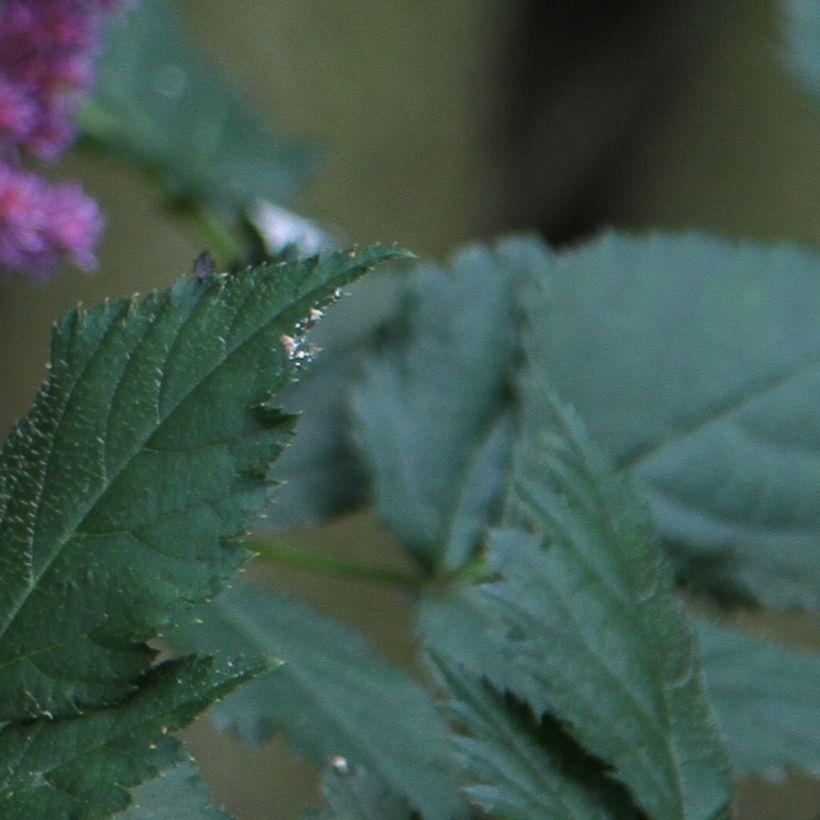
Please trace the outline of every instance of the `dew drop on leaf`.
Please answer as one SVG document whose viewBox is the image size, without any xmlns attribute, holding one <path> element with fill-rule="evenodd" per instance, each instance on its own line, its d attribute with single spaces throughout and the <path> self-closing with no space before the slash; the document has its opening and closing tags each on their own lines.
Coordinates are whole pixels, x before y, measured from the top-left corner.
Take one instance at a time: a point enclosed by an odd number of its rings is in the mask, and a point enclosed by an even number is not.
<svg viewBox="0 0 820 820">
<path fill-rule="evenodd" d="M 340 775 L 345 775 L 349 773 L 349 765 L 347 760 L 344 756 L 338 755 L 331 758 L 331 765 L 334 772 Z"/>
</svg>

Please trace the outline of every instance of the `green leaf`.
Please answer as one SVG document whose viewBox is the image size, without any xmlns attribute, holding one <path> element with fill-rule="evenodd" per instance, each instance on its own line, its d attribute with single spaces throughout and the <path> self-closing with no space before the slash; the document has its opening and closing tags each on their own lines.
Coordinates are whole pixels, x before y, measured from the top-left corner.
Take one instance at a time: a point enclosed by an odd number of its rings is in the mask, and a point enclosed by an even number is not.
<svg viewBox="0 0 820 820">
<path fill-rule="evenodd" d="M 366 364 L 362 384 L 354 391 L 354 429 L 371 476 L 377 509 L 396 537 L 424 568 L 432 569 L 442 564 L 453 570 L 474 550 L 503 490 L 499 471 L 488 468 L 504 462 L 499 443 L 509 405 L 509 382 L 517 351 L 515 328 L 515 284 L 529 270 L 537 242 L 510 242 L 493 252 L 476 246 L 461 250 L 448 272 L 428 265 L 418 271 L 408 292 L 404 334 Z M 478 487 L 479 499 L 470 498 Z"/>
<path fill-rule="evenodd" d="M 172 817 L 176 820 L 230 820 L 230 816 L 226 811 L 211 804 L 207 788 L 201 778 L 193 760 L 183 760 L 154 779 L 140 786 L 132 792 L 132 806 L 117 815 L 118 820 L 167 820 Z"/>
<path fill-rule="evenodd" d="M 303 181 L 312 162 L 305 149 L 277 141 L 201 54 L 186 34 L 171 3 L 166 0 L 143 0 L 111 25 L 98 65 L 95 95 L 79 117 L 82 130 L 97 145 L 157 177 L 166 192 L 176 201 L 204 202 L 234 215 L 258 198 L 285 200 L 293 195 Z"/>
<path fill-rule="evenodd" d="M 309 810 L 305 815 L 305 820 L 412 820 L 414 815 L 408 804 L 385 789 L 383 785 L 362 768 L 351 770 L 346 761 L 342 757 L 323 777 L 322 792 L 328 805 L 321 809 Z"/>
<path fill-rule="evenodd" d="M 12 432 L 0 456 L 0 708 L 1 720 L 19 720 L 45 714 L 64 715 L 123 697 L 154 656 L 144 643 L 194 602 L 216 594 L 225 575 L 244 559 L 244 551 L 223 540 L 242 532 L 269 492 L 263 474 L 289 437 L 293 419 L 268 405 L 271 395 L 288 384 L 309 353 L 297 336 L 311 310 L 333 298 L 334 291 L 375 264 L 402 254 L 396 248 L 378 247 L 251 269 L 239 275 L 181 280 L 165 292 L 111 302 L 87 312 L 74 309 L 55 327 L 49 375 L 30 412 Z"/>
<path fill-rule="evenodd" d="M 234 730 L 245 742 L 260 743 L 280 729 L 297 750 L 324 764 L 330 758 L 341 754 L 352 765 L 365 767 L 372 775 L 431 818 L 449 818 L 459 814 L 459 801 L 449 776 L 447 762 L 446 730 L 427 691 L 397 668 L 377 658 L 361 636 L 340 623 L 321 616 L 304 603 L 279 596 L 259 588 L 242 583 L 198 611 L 203 624 L 171 636 L 175 646 L 185 649 L 234 652 L 238 649 L 282 658 L 287 664 L 274 674 L 260 678 L 212 710 L 218 728 Z"/>
<path fill-rule="evenodd" d="M 791 69 L 807 90 L 815 96 L 816 101 L 820 101 L 820 9 L 814 0 L 785 0 L 784 5 L 785 18 L 786 60 Z"/>
<path fill-rule="evenodd" d="M 639 816 L 624 792 L 603 774 L 600 765 L 586 757 L 564 734 L 557 724 L 547 727 L 536 723 L 529 712 L 461 668 L 449 666 L 443 659 L 434 657 L 433 662 L 442 684 L 452 697 L 447 706 L 448 714 L 461 731 L 453 736 L 453 744 L 468 783 L 465 791 L 474 803 L 493 816 L 510 817 L 520 820 L 540 820 L 546 817 L 558 820 L 606 820 Z"/>
<path fill-rule="evenodd" d="M 350 440 L 348 416 L 349 393 L 363 361 L 371 351 L 378 331 L 397 311 L 399 280 L 392 270 L 390 276 L 370 277 L 356 283 L 350 291 L 352 298 L 343 300 L 319 325 L 311 335 L 312 341 L 323 351 L 310 369 L 280 396 L 284 410 L 300 413 L 298 434 L 271 471 L 271 478 L 283 482 L 267 512 L 264 529 L 279 529 L 309 524 L 328 519 L 363 503 L 366 495 L 366 478 Z"/>
<path fill-rule="evenodd" d="M 531 705 L 537 715 L 548 713 L 567 725 L 569 733 L 588 751 L 613 767 L 615 776 L 628 787 L 639 805 L 652 816 L 667 818 L 712 818 L 726 810 L 730 797 L 726 762 L 702 692 L 695 646 L 672 595 L 671 576 L 656 545 L 646 511 L 627 486 L 612 474 L 605 460 L 591 444 L 577 418 L 556 404 L 534 371 L 537 361 L 521 378 L 524 407 L 504 528 L 490 534 L 488 550 L 498 579 L 451 593 L 457 613 L 467 620 L 454 626 L 453 609 L 445 596 L 443 608 L 428 602 L 421 625 L 434 650 L 481 674 L 500 691 L 508 690 Z"/>
<path fill-rule="evenodd" d="M 820 256 L 797 247 L 733 243 L 700 235 L 608 236 L 558 256 L 543 256 L 543 275 L 525 300 L 533 332 L 532 358 L 541 362 L 556 392 L 576 407 L 595 439 L 607 448 L 621 470 L 632 474 L 649 500 L 662 535 L 682 553 L 723 568 L 722 576 L 772 606 L 820 606 L 820 422 L 815 403 L 820 390 Z"/>
<path fill-rule="evenodd" d="M 781 780 L 789 769 L 820 775 L 820 654 L 792 650 L 705 620 L 697 620 L 696 625 L 700 644 L 705 685 L 718 722 L 726 741 L 736 776 L 759 776 Z"/>
<path fill-rule="evenodd" d="M 517 345 L 509 289 L 528 282 L 522 302 L 533 329 L 533 355 L 559 394 L 574 405 L 622 472 L 632 474 L 649 500 L 660 531 L 687 581 L 723 598 L 757 599 L 782 608 L 820 606 L 820 425 L 814 406 L 820 385 L 820 326 L 816 321 L 820 256 L 795 247 L 733 243 L 701 235 L 609 236 L 557 255 L 536 242 L 504 244 L 496 254 L 473 248 L 459 257 L 452 277 L 427 269 L 421 277 L 405 340 L 368 367 L 367 378 L 356 398 L 357 424 L 380 513 L 400 539 L 427 565 L 456 566 L 465 553 L 463 547 L 448 549 L 450 527 L 472 463 L 492 425 L 493 414 L 510 404 L 505 380 Z"/>
<path fill-rule="evenodd" d="M 266 663 L 237 661 L 216 665 L 211 658 L 189 657 L 164 663 L 149 672 L 136 695 L 122 703 L 75 717 L 52 720 L 44 719 L 4 728 L 0 735 L 0 803 L 4 820 L 30 820 L 36 818 L 106 817 L 128 806 L 130 799 L 129 789 L 157 776 L 160 771 L 177 763 L 180 755 L 179 742 L 167 733 L 185 725 L 212 702 L 267 667 Z"/>
</svg>

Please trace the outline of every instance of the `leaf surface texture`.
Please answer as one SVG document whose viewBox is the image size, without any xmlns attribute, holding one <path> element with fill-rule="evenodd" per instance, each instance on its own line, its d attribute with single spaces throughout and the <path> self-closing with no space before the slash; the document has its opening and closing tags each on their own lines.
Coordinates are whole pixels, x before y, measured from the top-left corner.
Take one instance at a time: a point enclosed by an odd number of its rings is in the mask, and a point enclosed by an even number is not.
<svg viewBox="0 0 820 820">
<path fill-rule="evenodd" d="M 11 721 L 46 715 L 66 715 L 123 697 L 154 656 L 145 643 L 193 602 L 215 595 L 225 575 L 245 558 L 245 552 L 224 539 L 242 533 L 269 492 L 264 473 L 290 437 L 293 419 L 267 404 L 272 395 L 291 381 L 298 366 L 310 356 L 298 338 L 300 324 L 312 309 L 331 300 L 336 290 L 377 262 L 398 255 L 396 248 L 376 247 L 247 270 L 238 276 L 216 276 L 205 282 L 185 278 L 165 292 L 110 302 L 89 311 L 73 309 L 54 327 L 50 371 L 31 411 L 11 433 L 0 455 L 0 569 L 5 583 L 0 591 L 0 719 Z"/>
</svg>

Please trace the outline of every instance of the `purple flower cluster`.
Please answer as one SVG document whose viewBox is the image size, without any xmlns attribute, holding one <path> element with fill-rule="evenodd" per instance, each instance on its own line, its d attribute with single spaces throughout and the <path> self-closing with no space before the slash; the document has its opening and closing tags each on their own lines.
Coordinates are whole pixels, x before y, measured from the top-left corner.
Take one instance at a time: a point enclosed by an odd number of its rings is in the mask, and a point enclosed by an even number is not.
<svg viewBox="0 0 820 820">
<path fill-rule="evenodd" d="M 93 60 L 97 50 L 104 15 L 123 0 L 8 0 L 0 3 L 0 272 L 24 271 L 44 279 L 62 258 L 68 258 L 83 269 L 95 267 L 94 247 L 104 222 L 96 204 L 76 184 L 51 184 L 21 165 L 24 154 L 47 163 L 56 160 L 74 137 L 72 117 L 93 86 Z"/>
</svg>

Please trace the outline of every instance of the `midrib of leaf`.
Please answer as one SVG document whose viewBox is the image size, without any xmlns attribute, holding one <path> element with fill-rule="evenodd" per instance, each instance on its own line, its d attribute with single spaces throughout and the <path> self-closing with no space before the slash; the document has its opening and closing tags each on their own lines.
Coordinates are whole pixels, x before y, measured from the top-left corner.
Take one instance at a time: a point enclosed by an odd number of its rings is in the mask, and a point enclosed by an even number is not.
<svg viewBox="0 0 820 820">
<path fill-rule="evenodd" d="M 226 352 L 174 402 L 165 415 L 143 440 L 138 443 L 97 495 L 88 505 L 75 524 L 72 531 L 56 543 L 50 555 L 39 571 L 33 572 L 28 585 L 15 603 L 7 622 L 0 628 L 0 641 L 4 636 L 32 593 L 66 545 L 78 534 L 83 524 L 105 498 L 111 487 L 120 475 L 124 473 L 147 444 L 162 431 L 164 426 L 179 408 L 193 394 L 221 367 L 233 356 L 237 354 L 271 323 L 287 312 L 298 312 L 299 307 L 307 301 L 311 306 L 317 301 L 318 295 L 327 290 L 328 284 L 324 282 L 322 287 L 311 289 L 295 303 L 286 304 L 268 320 L 248 333 L 228 350 L 227 340 L 254 292 L 250 289 L 237 308 L 231 325 L 226 336 L 224 348 Z M 134 304 L 129 301 L 124 305 L 120 315 L 114 318 L 95 349 L 72 384 L 53 435 L 46 466 L 35 521 L 40 521 L 40 510 L 51 458 L 55 450 L 59 431 L 78 384 L 94 362 L 110 336 L 119 326 L 123 313 L 127 314 Z M 199 309 L 207 310 L 224 289 L 224 282 L 219 283 L 220 292 L 212 295 L 203 294 L 196 306 L 177 329 L 175 339 L 179 338 Z M 175 306 L 169 298 L 160 310 L 154 314 L 138 344 L 129 359 L 128 366 L 135 360 L 135 354 L 145 343 L 151 331 L 156 328 L 159 318 Z M 174 347 L 172 344 L 164 360 L 163 379 Z M 0 669 L 19 661 L 19 655 L 0 665 Z M 157 410 L 160 414 L 162 384 L 157 392 Z M 114 406 L 112 401 L 109 406 L 109 415 L 106 425 L 107 430 L 110 423 L 110 413 Z M 78 633 L 74 640 L 79 640 L 89 633 Z M 35 524 L 30 544 L 33 551 Z M 128 371 L 125 367 L 122 376 Z"/>
<path fill-rule="evenodd" d="M 521 438 L 518 443 L 517 478 L 511 488 L 504 524 L 511 529 L 496 531 L 490 542 L 490 555 L 496 555 L 500 579 L 467 592 L 478 608 L 496 608 L 486 595 L 500 603 L 490 634 L 517 626 L 527 640 L 509 643 L 499 634 L 501 655 L 490 668 L 481 659 L 476 670 L 486 675 L 499 690 L 507 689 L 528 701 L 538 714 L 549 712 L 570 727 L 570 734 L 593 754 L 615 767 L 615 776 L 631 790 L 639 804 L 651 814 L 683 818 L 703 818 L 729 800 L 721 751 L 697 682 L 694 647 L 671 595 L 671 580 L 652 541 L 646 514 L 619 479 L 611 479 L 603 459 L 593 450 L 577 420 L 555 403 L 531 370 Z M 619 619 L 614 638 L 627 652 L 619 664 L 612 664 L 599 629 L 611 618 Z M 579 684 L 585 676 L 596 683 L 596 694 L 587 695 Z M 588 612 L 582 605 L 593 589 L 597 598 L 594 609 Z"/>
<path fill-rule="evenodd" d="M 793 378 L 798 378 L 820 365 L 820 353 L 816 353 L 779 371 L 752 382 L 745 388 L 703 412 L 693 417 L 689 424 L 677 428 L 670 434 L 655 442 L 637 448 L 620 459 L 617 466 L 618 470 L 624 472 L 636 469 L 662 452 L 680 443 L 688 437 L 720 421 L 730 419 L 733 414 L 755 400 L 785 385 Z"/>
<path fill-rule="evenodd" d="M 100 502 L 105 498 L 116 478 L 130 466 L 134 459 L 184 400 L 189 396 L 190 390 L 180 400 L 124 461 L 119 470 L 112 476 L 107 475 L 105 454 L 103 468 L 108 479 L 103 485 L 101 492 L 91 501 L 66 537 L 56 542 L 54 548 L 38 573 L 33 573 L 28 586 L 15 604 L 8 620 L 0 630 L 0 641 L 6 633 L 33 591 L 66 545 L 77 535 L 82 525 Z M 72 384 L 53 435 L 44 473 L 31 540 L 32 552 L 35 541 L 38 523 L 41 519 L 41 506 L 50 472 L 50 467 L 63 421 L 75 395 L 76 387 L 96 360 L 108 339 L 119 327 L 120 315 L 112 320 L 104 335 Z M 122 375 L 126 374 L 137 353 L 145 343 L 152 330 L 156 329 L 158 320 L 172 304 L 169 300 L 163 307 L 152 316 Z M 110 430 L 110 423 L 116 389 L 109 407 L 109 414 L 106 421 L 106 431 Z M 0 669 L 18 662 L 22 656 L 17 656 L 0 665 Z M 187 325 L 191 318 L 192 312 L 179 328 L 178 333 Z M 199 386 L 217 367 L 213 367 L 195 387 Z M 78 633 L 72 640 L 79 640 L 89 633 Z M 122 312 L 127 313 L 133 304 L 129 301 Z M 172 348 L 170 348 L 164 362 L 167 367 Z M 157 411 L 159 415 L 159 395 L 158 391 Z M 67 645 L 72 641 L 50 646 Z M 217 366 L 224 364 L 224 358 Z M 122 383 L 122 377 L 117 384 Z"/>
<path fill-rule="evenodd" d="M 488 416 L 480 433 L 473 445 L 456 478 L 457 488 L 446 519 L 446 530 L 440 547 L 442 552 L 446 554 L 446 546 L 454 536 L 454 529 L 458 521 L 458 514 L 462 508 L 468 491 L 470 487 L 470 480 L 474 470 L 482 456 L 482 447 L 495 430 L 503 417 L 511 409 L 507 403 L 499 402 L 497 408 Z"/>
<path fill-rule="evenodd" d="M 562 590 L 551 585 L 553 603 L 561 603 L 564 617 L 575 625 L 577 634 L 583 636 L 584 648 L 597 662 L 604 673 L 620 691 L 627 701 L 632 703 L 644 726 L 646 735 L 655 737 L 666 751 L 667 760 L 671 762 L 675 788 L 674 792 L 680 817 L 686 817 L 684 809 L 683 787 L 678 775 L 678 758 L 668 733 L 664 728 L 670 726 L 670 714 L 666 684 L 660 687 L 663 714 L 660 722 L 656 721 L 626 680 L 620 677 L 594 645 L 586 639 L 586 632 L 573 610 L 564 601 Z M 611 579 L 599 572 L 580 549 L 575 554 L 595 577 L 599 588 L 607 592 L 622 606 L 633 606 L 611 583 Z M 601 725 L 608 720 L 606 714 L 598 709 L 597 701 L 586 698 L 577 689 L 574 694 L 576 700 L 582 701 L 589 712 L 597 715 Z M 668 785 L 652 766 L 646 766 L 640 755 L 636 755 L 637 761 L 656 784 L 660 792 L 664 792 Z M 567 692 L 574 688 L 574 682 L 571 676 L 563 674 L 560 668 L 552 667 L 549 675 L 563 679 Z M 659 666 L 657 653 L 651 653 L 650 660 L 651 673 L 655 680 L 663 680 L 663 674 Z M 611 727 L 612 733 L 620 736 L 622 749 L 630 749 L 630 740 L 619 733 L 616 725 Z M 656 586 L 639 599 L 642 604 L 656 595 Z M 692 678 L 690 669 L 680 686 Z M 516 492 L 521 493 L 523 488 L 516 484 Z M 539 624 L 532 624 L 538 629 Z"/>
<path fill-rule="evenodd" d="M 620 677 L 604 656 L 586 638 L 586 632 L 571 607 L 565 605 L 562 591 L 553 586 L 553 600 L 561 602 L 565 616 L 576 625 L 577 634 L 584 636 L 585 648 L 598 662 L 607 675 L 620 689 L 624 697 L 632 703 L 644 724 L 646 735 L 654 736 L 666 753 L 668 764 L 664 769 L 671 772 L 678 816 L 687 817 L 684 787 L 680 777 L 680 760 L 669 731 L 673 723 L 669 700 L 670 688 L 683 686 L 692 679 L 691 663 L 687 668 L 684 677 L 679 681 L 666 681 L 662 665 L 662 657 L 656 652 L 646 653 L 650 676 L 662 684 L 656 689 L 661 696 L 660 704 L 662 711 L 658 722 L 648 710 L 627 681 Z M 612 578 L 601 572 L 583 548 L 573 550 L 575 557 L 580 558 L 589 573 L 594 576 L 597 588 L 608 594 L 622 608 L 632 608 L 633 602 L 612 582 Z M 515 493 L 544 519 L 549 519 L 555 529 L 560 527 L 559 521 L 546 510 L 520 481 L 515 487 Z M 638 584 L 634 586 L 635 600 L 642 606 L 657 596 L 659 579 L 657 561 L 643 591 Z M 579 457 L 577 461 L 580 471 L 588 481 L 587 489 L 601 509 L 607 509 L 609 505 L 600 493 L 599 481 L 592 474 L 583 458 Z M 611 517 L 595 517 L 602 530 L 603 539 L 610 544 L 618 544 L 623 537 L 613 530 Z M 667 787 L 667 782 L 660 777 L 657 768 L 638 763 L 656 784 L 662 794 Z M 619 565 L 627 583 L 631 586 L 638 580 L 631 577 L 632 562 L 620 560 Z M 653 630 L 647 628 L 646 618 L 640 617 L 641 630 L 648 641 L 654 638 Z M 571 533 L 563 532 L 565 540 L 582 548 L 584 542 L 579 542 Z M 591 701 L 586 700 L 587 708 L 603 717 Z M 629 748 L 629 738 L 622 737 L 623 749 Z M 572 679 L 566 676 L 565 680 L 571 687 Z M 612 731 L 617 733 L 617 727 L 612 727 Z"/>
<path fill-rule="evenodd" d="M 661 488 L 654 486 L 646 491 L 650 497 L 657 497 L 663 499 L 668 505 L 687 511 L 687 514 L 697 517 L 701 521 L 713 523 L 717 526 L 731 526 L 734 531 L 741 535 L 752 536 L 759 534 L 783 533 L 796 536 L 805 535 L 816 536 L 816 529 L 809 526 L 792 526 L 782 527 L 750 522 L 745 520 L 739 521 L 712 511 L 706 511 L 680 496 L 675 494 L 671 488 Z"/>
</svg>

